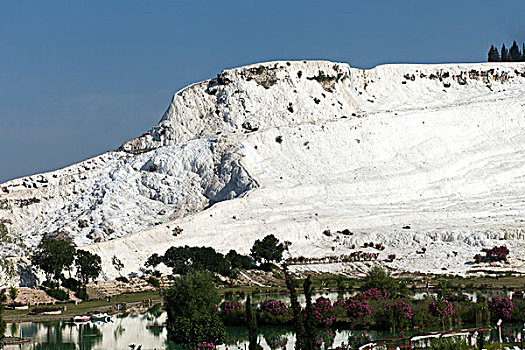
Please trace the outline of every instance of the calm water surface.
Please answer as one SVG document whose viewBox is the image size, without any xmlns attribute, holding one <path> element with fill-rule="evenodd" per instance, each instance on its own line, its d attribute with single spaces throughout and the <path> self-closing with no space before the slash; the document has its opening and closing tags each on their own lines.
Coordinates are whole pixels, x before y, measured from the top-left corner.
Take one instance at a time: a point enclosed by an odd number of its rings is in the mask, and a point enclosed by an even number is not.
<svg viewBox="0 0 525 350">
<path fill-rule="evenodd" d="M 111 323 L 91 323 L 79 325 L 64 321 L 56 322 L 23 322 L 19 324 L 8 324 L 7 335 L 20 336 L 31 338 L 31 343 L 6 347 L 6 349 L 81 349 L 85 350 L 96 349 L 131 349 L 131 345 L 142 345 L 142 349 L 181 349 L 168 341 L 166 329 L 161 325 L 166 319 L 166 314 L 163 312 L 155 316 L 148 314 L 115 318 Z M 293 330 L 287 327 L 259 327 L 259 341 L 264 349 L 287 349 L 291 350 L 294 348 L 295 336 Z M 391 333 L 366 330 L 343 330 L 339 331 L 321 330 L 324 342 L 331 347 L 335 347 L 343 342 L 348 343 L 349 339 L 368 340 L 379 339 L 391 335 Z M 248 330 L 243 327 L 228 327 L 227 332 L 227 343 L 218 347 L 218 349 L 247 349 Z M 520 325 L 507 325 L 503 327 L 503 339 L 508 338 L 512 341 L 519 340 Z M 486 332 L 486 342 L 490 343 L 497 338 L 497 332 Z M 412 333 L 420 333 L 420 329 Z"/>
<path fill-rule="evenodd" d="M 111 323 L 98 323 L 76 324 L 67 321 L 53 322 L 27 322 L 8 324 L 6 335 L 19 336 L 31 338 L 31 342 L 20 346 L 9 346 L 5 349 L 80 349 L 84 350 L 97 349 L 131 349 L 132 344 L 137 346 L 141 345 L 143 350 L 150 349 L 180 349 L 167 340 L 167 332 L 163 325 L 166 321 L 166 314 L 159 305 L 152 308 L 143 314 L 120 317 L 114 317 Z M 259 327 L 259 341 L 264 349 L 294 349 L 295 335 L 292 329 L 287 327 Z M 366 330 L 348 330 L 334 331 L 326 330 L 321 332 L 325 343 L 332 347 L 357 339 L 362 340 L 367 339 L 372 340 L 390 336 L 391 333 Z M 227 332 L 227 343 L 218 347 L 219 350 L 242 349 L 247 348 L 248 333 L 245 327 L 228 327 Z M 507 337 L 511 340 L 517 340 L 521 325 L 504 325 L 503 332 L 503 338 Z M 284 295 L 273 295 L 269 296 L 254 297 L 253 303 L 259 303 L 273 299 L 288 301 L 288 297 Z M 347 293 L 343 295 L 333 292 L 332 293 L 318 294 L 313 297 L 325 296 L 334 302 L 339 297 L 348 297 L 352 293 Z M 487 334 L 487 343 L 497 338 L 496 331 L 491 334 Z M 421 293 L 415 298 L 423 298 L 425 293 Z M 412 333 L 421 333 L 421 329 Z"/>
</svg>

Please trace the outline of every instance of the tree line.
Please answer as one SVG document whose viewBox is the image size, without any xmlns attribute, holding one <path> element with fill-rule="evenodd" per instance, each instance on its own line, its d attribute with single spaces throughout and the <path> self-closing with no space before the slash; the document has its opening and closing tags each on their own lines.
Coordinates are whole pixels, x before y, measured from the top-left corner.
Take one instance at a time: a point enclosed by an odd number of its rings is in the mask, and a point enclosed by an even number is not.
<svg viewBox="0 0 525 350">
<path fill-rule="evenodd" d="M 253 245 L 249 256 L 239 254 L 235 250 L 231 250 L 225 255 L 216 251 L 210 247 L 172 247 L 167 250 L 164 255 L 154 254 L 147 259 L 145 268 L 153 268 L 154 271 L 145 270 L 151 274 L 160 275 L 154 268 L 161 263 L 171 268 L 174 274 L 184 275 L 193 270 L 204 271 L 230 277 L 236 277 L 237 271 L 241 269 L 250 269 L 257 263 L 260 269 L 273 269 L 273 263 L 281 261 L 283 252 L 285 248 L 274 235 L 268 235 L 261 240 L 256 240 Z M 87 299 L 86 287 L 89 282 L 98 278 L 102 270 L 101 256 L 77 248 L 70 242 L 60 239 L 43 239 L 38 245 L 31 256 L 31 264 L 44 272 L 46 279 L 42 284 L 46 289 L 47 294 L 59 300 L 65 300 L 70 299 L 68 293 L 59 287 L 62 286 L 74 291 L 76 296 L 82 299 Z M 112 264 L 119 273 L 125 267 L 115 255 L 112 260 Z M 121 275 L 117 280 L 128 280 Z"/>
<path fill-rule="evenodd" d="M 488 62 L 525 62 L 525 41 L 522 45 L 522 49 L 521 51 L 518 45 L 515 40 L 510 48 L 508 50 L 503 42 L 500 52 L 493 44 L 490 48 L 488 54 Z"/>
<path fill-rule="evenodd" d="M 231 250 L 225 255 L 216 251 L 210 247 L 192 247 L 188 246 L 170 247 L 162 256 L 155 253 L 148 258 L 145 264 L 146 268 L 151 268 L 155 269 L 161 263 L 171 268 L 174 274 L 186 275 L 189 271 L 205 271 L 219 274 L 223 276 L 234 277 L 239 269 L 251 269 L 256 262 L 261 270 L 271 270 L 274 265 L 282 260 L 282 256 L 285 249 L 284 245 L 272 234 L 266 236 L 261 240 L 256 240 L 253 245 L 250 251 L 250 256 L 239 254 L 235 250 Z"/>
<path fill-rule="evenodd" d="M 82 299 L 87 299 L 86 287 L 88 283 L 98 277 L 102 269 L 100 256 L 84 250 L 78 249 L 71 243 L 64 240 L 56 239 L 47 239 L 41 241 L 31 256 L 31 261 L 34 266 L 39 268 L 45 273 L 46 281 L 42 284 L 48 288 L 45 293 L 59 300 L 66 300 L 70 298 L 65 291 L 59 288 L 61 284 L 65 287 L 76 292 L 76 296 Z M 73 278 L 72 269 L 76 268 L 76 276 L 78 279 Z M 68 271 L 68 277 L 64 276 L 64 271 Z"/>
</svg>

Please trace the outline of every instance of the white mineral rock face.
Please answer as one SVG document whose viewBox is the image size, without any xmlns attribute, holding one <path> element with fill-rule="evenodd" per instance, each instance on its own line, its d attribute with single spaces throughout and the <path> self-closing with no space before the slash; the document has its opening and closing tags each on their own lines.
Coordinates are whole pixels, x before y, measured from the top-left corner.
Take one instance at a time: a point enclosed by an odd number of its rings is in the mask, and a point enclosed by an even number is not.
<svg viewBox="0 0 525 350">
<path fill-rule="evenodd" d="M 124 273 L 138 273 L 149 255 L 163 252 L 172 245 L 212 246 L 225 253 L 232 248 L 246 254 L 254 241 L 270 233 L 290 242 L 289 256 L 317 257 L 346 254 L 356 251 L 379 252 L 379 262 L 401 271 L 463 274 L 482 269 L 525 271 L 523 260 L 525 232 L 525 63 L 417 65 L 387 65 L 368 70 L 350 68 L 347 64 L 321 61 L 278 61 L 225 70 L 216 78 L 192 85 L 176 93 L 162 120 L 144 135 L 123 144 L 119 149 L 57 171 L 13 180 L 0 185 L 0 217 L 9 233 L 2 235 L 1 256 L 25 255 L 45 236 L 71 236 L 76 244 L 103 256 L 104 279 L 117 276 L 110 259 L 116 254 L 125 264 Z M 510 265 L 480 266 L 472 264 L 472 256 L 485 247 L 506 244 L 511 250 Z M 366 269 L 365 263 L 296 266 L 301 271 L 309 269 L 358 274 Z M 364 242 L 383 243 L 385 251 L 362 247 Z M 332 233 L 348 228 L 353 235 L 321 234 L 328 228 Z M 388 254 L 397 254 L 393 263 L 384 262 Z M 12 271 L 4 276 L 1 285 L 16 274 Z M 183 233 L 173 235 L 179 226 Z"/>
</svg>

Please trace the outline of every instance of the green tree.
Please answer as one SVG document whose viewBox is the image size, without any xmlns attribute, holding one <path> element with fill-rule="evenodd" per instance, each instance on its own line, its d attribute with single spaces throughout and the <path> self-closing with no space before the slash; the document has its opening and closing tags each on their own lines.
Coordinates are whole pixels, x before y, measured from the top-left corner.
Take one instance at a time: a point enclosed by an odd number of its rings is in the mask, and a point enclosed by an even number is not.
<svg viewBox="0 0 525 350">
<path fill-rule="evenodd" d="M 518 46 L 516 42 L 517 41 L 513 41 L 513 45 L 511 47 L 509 51 L 509 57 L 510 61 L 515 62 L 519 62 L 521 59 L 521 54 Z"/>
<path fill-rule="evenodd" d="M 295 349 L 298 350 L 306 349 L 305 344 L 305 331 L 304 327 L 301 307 L 298 301 L 297 292 L 295 286 L 295 280 L 289 273 L 286 264 L 283 269 L 283 271 L 285 276 L 286 286 L 289 291 L 290 295 L 290 299 L 293 316 L 294 329 L 296 333 L 296 338 Z"/>
<path fill-rule="evenodd" d="M 9 290 L 9 294 L 12 301 L 14 304 L 14 302 L 18 295 L 18 291 L 16 287 L 12 286 L 11 286 Z"/>
<path fill-rule="evenodd" d="M 191 252 L 188 246 L 183 247 L 170 247 L 165 253 L 163 257 L 164 263 L 173 270 L 173 273 L 182 275 L 186 274 L 189 270 L 189 264 L 191 260 Z"/>
<path fill-rule="evenodd" d="M 99 255 L 91 253 L 87 251 L 82 250 L 78 250 L 76 256 L 75 263 L 77 270 L 77 274 L 78 278 L 84 286 L 84 289 L 91 279 L 96 279 L 99 275 L 102 269 L 101 264 L 101 258 Z"/>
<path fill-rule="evenodd" d="M 213 309 L 216 308 L 219 301 L 219 294 L 213 283 L 213 278 L 211 274 L 203 271 L 190 271 L 189 273 L 176 279 L 171 287 L 163 291 L 164 306 L 168 315 L 168 333 L 173 340 L 188 347 L 192 347 L 199 342 L 204 341 L 216 344 L 223 343 L 226 336 L 226 330 L 223 323 L 217 315 L 213 314 Z"/>
<path fill-rule="evenodd" d="M 261 263 L 265 263 L 278 262 L 282 260 L 282 255 L 284 251 L 284 245 L 272 234 L 268 235 L 261 240 L 256 240 L 253 245 L 251 249 L 251 256 L 257 261 Z"/>
<path fill-rule="evenodd" d="M 312 286 L 311 278 L 312 277 L 308 276 L 303 285 L 303 289 L 305 296 L 306 303 L 305 308 L 306 319 L 305 320 L 305 338 L 304 340 L 305 350 L 314 350 L 316 347 L 316 337 L 315 320 L 314 311 L 312 303 L 311 284 Z"/>
<path fill-rule="evenodd" d="M 163 297 L 168 317 L 168 322 L 172 321 L 175 317 L 180 316 L 191 318 L 200 314 L 209 314 L 214 307 L 218 305 L 219 299 L 219 295 L 217 289 L 215 288 L 212 275 L 206 272 L 200 271 L 191 271 L 191 272 L 176 279 L 170 288 L 166 289 L 163 293 Z"/>
<path fill-rule="evenodd" d="M 501 59 L 497 48 L 492 45 L 491 46 L 488 53 L 488 62 L 497 62 L 501 61 Z"/>
<path fill-rule="evenodd" d="M 209 247 L 203 247 L 201 248 L 195 247 L 192 249 L 193 253 L 193 263 L 194 267 L 198 269 L 220 274 L 224 276 L 229 276 L 231 273 L 231 266 L 230 262 L 222 253 L 216 252 L 213 248 Z"/>
<path fill-rule="evenodd" d="M 510 57 L 508 52 L 506 48 L 504 43 L 502 44 L 501 53 L 501 60 L 502 62 L 506 62 L 510 61 Z"/>
<path fill-rule="evenodd" d="M 256 315 L 254 311 L 252 310 L 251 305 L 251 298 L 249 294 L 247 297 L 245 309 L 246 311 L 246 319 L 248 327 L 249 337 L 249 350 L 254 350 L 258 349 L 257 336 L 257 324 Z"/>
<path fill-rule="evenodd" d="M 176 279 L 171 287 L 163 291 L 164 306 L 167 312 L 168 320 L 168 331 L 170 336 L 175 342 L 183 344 L 186 346 L 193 346 L 197 343 L 203 341 L 219 344 L 223 342 L 225 338 L 225 327 L 221 320 L 213 312 L 219 301 L 219 294 L 214 284 L 212 275 L 206 272 L 200 271 L 190 271 L 189 273 Z"/>
<path fill-rule="evenodd" d="M 393 277 L 385 270 L 378 265 L 375 265 L 368 271 L 362 282 L 361 287 L 362 290 L 374 289 L 386 290 L 393 295 L 400 292 L 400 291 L 404 290 L 404 285 L 399 281 Z"/>
<path fill-rule="evenodd" d="M 124 265 L 121 260 L 114 255 L 112 258 L 112 263 L 115 268 L 122 278 L 121 271 L 124 267 Z"/>
<path fill-rule="evenodd" d="M 231 263 L 223 254 L 216 252 L 212 247 L 193 247 L 185 246 L 183 247 L 170 247 L 165 253 L 162 260 L 166 266 L 171 267 L 174 273 L 183 275 L 187 273 L 191 270 L 196 270 L 207 271 L 220 274 L 224 276 L 230 276 L 232 272 Z"/>
<path fill-rule="evenodd" d="M 162 262 L 162 258 L 156 253 L 154 253 L 148 258 L 145 264 L 146 267 L 151 267 L 154 269 Z"/>
<path fill-rule="evenodd" d="M 46 275 L 47 280 L 51 280 L 53 277 L 58 283 L 64 269 L 64 268 L 72 266 L 74 261 L 76 248 L 69 243 L 61 240 L 50 239 L 48 240 L 42 240 L 36 248 L 31 258 L 32 264 L 42 269 Z"/>
<path fill-rule="evenodd" d="M 227 253 L 226 258 L 230 261 L 232 269 L 233 268 L 242 269 L 250 269 L 252 266 L 252 260 L 247 256 L 246 256 L 239 254 L 234 250 L 231 250 Z"/>
</svg>

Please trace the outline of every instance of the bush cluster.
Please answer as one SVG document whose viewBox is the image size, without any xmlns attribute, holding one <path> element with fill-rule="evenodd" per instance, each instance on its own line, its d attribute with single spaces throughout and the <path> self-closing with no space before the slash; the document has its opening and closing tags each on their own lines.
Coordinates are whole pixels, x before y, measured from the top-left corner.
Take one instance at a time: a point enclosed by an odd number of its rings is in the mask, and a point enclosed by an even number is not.
<svg viewBox="0 0 525 350">
<path fill-rule="evenodd" d="M 445 319 L 454 313 L 454 310 L 451 302 L 445 299 L 438 299 L 430 302 L 429 307 L 429 312 L 432 316 Z"/>
<path fill-rule="evenodd" d="M 488 303 L 488 307 L 491 313 L 493 320 L 501 319 L 505 321 L 510 321 L 512 318 L 512 310 L 514 305 L 510 298 L 506 297 L 502 298 L 498 296 L 494 296 Z"/>
<path fill-rule="evenodd" d="M 369 304 L 367 300 L 361 300 L 352 297 L 347 299 L 344 303 L 348 317 L 353 318 L 351 319 L 362 318 L 371 315 L 371 310 Z"/>
<path fill-rule="evenodd" d="M 480 254 L 476 254 L 473 258 L 476 263 L 487 262 L 500 262 L 498 261 L 506 262 L 508 258 L 510 252 L 508 248 L 504 246 L 495 246 L 490 249 L 486 248 L 482 250 L 485 254 L 485 257 Z"/>
<path fill-rule="evenodd" d="M 33 308 L 30 312 L 30 314 L 40 314 L 46 312 L 51 312 L 61 310 L 61 307 L 55 306 L 40 306 Z"/>
<path fill-rule="evenodd" d="M 507 297 L 479 298 L 475 303 L 461 294 L 455 294 L 447 291 L 439 293 L 448 297 L 439 296 L 434 299 L 415 300 L 409 297 L 400 295 L 392 295 L 387 291 L 379 289 L 369 289 L 345 299 L 340 298 L 332 304 L 327 298 L 321 297 L 312 302 L 315 326 L 320 328 L 327 327 L 348 327 L 356 329 L 367 328 L 381 330 L 399 331 L 404 329 L 433 327 L 447 324 L 458 327 L 469 324 L 485 324 L 490 321 L 496 321 L 501 318 L 505 321 L 520 321 L 525 318 L 525 298 L 511 300 Z M 293 314 L 290 306 L 280 300 L 268 300 L 255 309 L 258 325 L 284 326 L 293 324 Z M 245 311 L 242 303 L 238 302 L 228 301 L 221 304 L 219 315 L 226 325 L 241 326 L 246 324 Z M 306 317 L 304 309 L 301 314 Z"/>
<path fill-rule="evenodd" d="M 50 289 L 46 289 L 46 293 L 50 296 L 60 301 L 65 301 L 69 299 L 69 296 L 67 292 L 61 289 L 58 289 L 52 288 Z"/>
<path fill-rule="evenodd" d="M 150 276 L 149 278 L 148 276 L 147 282 L 151 285 L 156 288 L 160 288 L 161 287 L 161 283 L 160 282 L 156 277 L 152 276 Z"/>
<path fill-rule="evenodd" d="M 323 326 L 330 326 L 335 320 L 334 309 L 329 299 L 323 297 L 319 297 L 312 305 L 313 308 L 313 312 L 315 320 L 315 324 L 318 326 L 322 325 Z"/>
<path fill-rule="evenodd" d="M 289 311 L 288 307 L 284 302 L 280 301 L 271 300 L 262 304 L 261 308 L 260 306 L 261 311 L 267 312 L 273 316 L 282 316 L 287 315 Z"/>
<path fill-rule="evenodd" d="M 116 282 L 117 281 L 124 283 L 128 283 L 129 282 L 128 278 L 127 278 L 123 276 L 120 276 L 116 278 Z"/>
<path fill-rule="evenodd" d="M 509 253 L 509 249 L 505 246 L 500 246 L 498 247 L 496 246 L 490 249 L 486 249 L 482 250 L 486 253 L 486 258 L 490 261 L 507 261 L 507 260 Z"/>
</svg>

